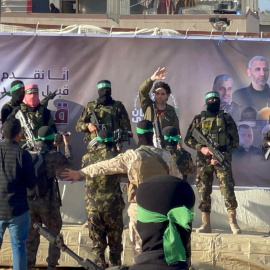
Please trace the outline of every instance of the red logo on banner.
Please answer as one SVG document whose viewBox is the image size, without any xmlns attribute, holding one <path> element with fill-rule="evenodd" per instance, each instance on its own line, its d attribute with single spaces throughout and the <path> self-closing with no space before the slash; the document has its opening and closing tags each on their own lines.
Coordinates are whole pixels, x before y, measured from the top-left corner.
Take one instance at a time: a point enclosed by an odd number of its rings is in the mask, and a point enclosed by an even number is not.
<svg viewBox="0 0 270 270">
<path fill-rule="evenodd" d="M 68 107 L 68 102 L 57 102 L 57 111 L 55 113 L 54 118 L 55 124 L 67 124 L 68 122 L 68 116 L 69 112 Z"/>
</svg>

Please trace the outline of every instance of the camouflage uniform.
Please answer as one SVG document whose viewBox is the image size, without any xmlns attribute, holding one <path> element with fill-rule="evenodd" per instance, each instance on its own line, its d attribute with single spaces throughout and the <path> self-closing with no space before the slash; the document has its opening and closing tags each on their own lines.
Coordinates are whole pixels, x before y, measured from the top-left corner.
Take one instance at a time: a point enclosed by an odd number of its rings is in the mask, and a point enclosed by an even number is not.
<svg viewBox="0 0 270 270">
<path fill-rule="evenodd" d="M 225 113 L 221 109 L 218 113 L 214 114 L 204 111 L 200 114 L 195 116 L 187 132 L 185 143 L 190 147 L 197 151 L 197 156 L 196 160 L 197 166 L 196 185 L 198 189 L 200 203 L 198 208 L 203 212 L 211 212 L 211 198 L 213 178 L 213 173 L 215 172 L 219 181 L 221 193 L 224 197 L 225 203 L 227 210 L 235 210 L 237 207 L 237 203 L 234 191 L 234 187 L 235 183 L 233 177 L 231 167 L 231 153 L 237 148 L 239 140 L 236 124 L 230 115 Z M 192 131 L 194 127 L 198 128 L 203 134 L 210 137 L 219 145 L 218 147 L 219 151 L 223 152 L 226 158 L 226 160 L 230 165 L 229 170 L 225 171 L 219 166 L 212 166 L 210 163 L 212 157 L 203 155 L 200 150 L 203 145 L 196 141 L 192 135 Z"/>
<path fill-rule="evenodd" d="M 153 109 L 152 104 L 155 102 L 149 97 L 149 93 L 153 85 L 153 81 L 150 78 L 145 81 L 142 84 L 139 88 L 139 94 L 141 106 L 142 109 L 144 114 L 144 119 L 148 120 L 153 122 L 154 120 Z M 159 118 L 161 126 L 161 129 L 168 126 L 172 126 L 176 128 L 181 138 L 181 136 L 179 122 L 178 116 L 176 114 L 175 109 L 170 105 L 168 103 L 164 114 Z"/>
<path fill-rule="evenodd" d="M 220 110 L 222 110 L 226 113 L 231 115 L 235 122 L 239 121 L 240 120 L 242 109 L 241 111 L 241 106 L 237 103 L 233 101 L 229 104 L 230 103 L 226 103 L 224 106 L 220 107 Z M 206 105 L 204 105 L 203 110 L 206 110 Z"/>
<path fill-rule="evenodd" d="M 131 127 L 129 119 L 128 114 L 123 104 L 119 101 L 113 101 L 113 105 L 104 105 L 98 104 L 97 100 L 88 103 L 84 109 L 75 127 L 77 132 L 84 132 L 84 141 L 89 141 L 97 136 L 93 133 L 91 134 L 88 129 L 88 124 L 92 122 L 91 117 L 92 111 L 94 111 L 99 122 L 99 125 L 106 128 L 108 130 L 113 132 L 118 129 L 121 129 L 131 131 Z"/>
<path fill-rule="evenodd" d="M 173 158 L 169 152 L 162 149 L 158 149 L 152 146 L 142 146 L 135 150 L 128 150 L 124 153 L 120 154 L 114 158 L 109 160 L 99 162 L 95 164 L 90 165 L 82 169 L 81 168 L 81 172 L 90 177 L 94 177 L 104 175 L 121 174 L 125 174 L 127 173 L 129 181 L 127 185 L 128 198 L 128 202 L 131 202 L 128 210 L 128 214 L 130 218 L 129 226 L 130 230 L 129 231 L 131 240 L 133 244 L 140 245 L 140 238 L 138 234 L 136 229 L 137 217 L 136 192 L 137 188 L 140 183 L 151 176 L 163 174 L 167 174 L 165 170 L 159 162 L 159 166 L 148 166 L 148 168 L 145 168 L 146 164 L 142 161 L 144 157 L 146 158 L 151 155 L 142 149 L 146 147 L 161 157 L 165 161 L 168 166 L 169 174 L 177 177 L 182 178 L 182 176 L 179 172 Z M 88 177 L 85 182 L 91 181 Z"/>
<path fill-rule="evenodd" d="M 195 170 L 195 166 L 192 159 L 191 154 L 182 147 L 179 149 L 177 149 L 177 146 L 166 145 L 165 148 L 165 150 L 169 151 L 173 157 L 177 166 L 179 170 L 182 174 L 183 176 L 183 180 L 187 180 L 187 176 L 192 174 Z"/>
<path fill-rule="evenodd" d="M 94 258 L 94 262 L 103 269 L 105 268 L 105 258 L 104 253 L 108 244 L 110 248 L 110 263 L 113 265 L 121 265 L 121 253 L 123 249 L 122 244 L 122 235 L 123 227 L 122 212 L 124 208 L 124 203 L 120 186 L 120 175 L 109 175 L 107 176 L 99 176 L 92 178 L 86 176 L 86 190 L 85 201 L 89 227 L 89 236 L 93 243 L 92 254 Z M 118 154 L 118 152 L 102 143 L 90 151 L 85 156 L 84 164 L 88 160 L 86 165 L 113 158 Z"/>
<path fill-rule="evenodd" d="M 49 110 L 44 106 L 40 104 L 36 107 L 34 108 L 30 108 L 34 110 L 29 110 L 29 106 L 23 103 L 21 103 L 20 108 L 24 115 L 26 115 L 33 123 L 35 128 L 33 131 L 35 137 L 37 137 L 37 134 L 40 127 L 45 126 L 50 126 L 56 133 L 57 131 L 54 122 Z"/>
<path fill-rule="evenodd" d="M 8 117 L 13 111 L 17 106 L 14 106 L 10 100 L 9 102 L 5 103 L 2 108 L 1 111 L 1 119 L 3 125 L 4 123 L 7 119 Z"/>
<path fill-rule="evenodd" d="M 62 169 L 66 167 L 71 167 L 71 165 L 66 157 L 59 152 L 52 150 L 53 151 L 46 150 L 43 156 L 43 162 L 45 173 L 45 178 L 47 184 L 47 188 L 45 187 L 39 189 L 39 193 L 45 193 L 40 196 L 32 197 L 28 197 L 28 202 L 30 211 L 31 223 L 26 245 L 27 253 L 27 270 L 34 269 L 35 265 L 37 252 L 40 241 L 40 235 L 37 230 L 33 229 L 33 224 L 36 222 L 43 224 L 56 235 L 59 235 L 60 231 L 62 227 L 62 221 L 60 211 L 61 201 L 60 196 L 58 189 L 57 184 L 54 179 L 56 176 L 56 172 L 58 169 Z M 49 267 L 53 267 L 57 265 L 60 257 L 60 249 L 49 243 L 49 248 L 47 261 Z M 68 150 L 68 146 L 65 147 L 66 156 L 71 156 Z"/>
</svg>

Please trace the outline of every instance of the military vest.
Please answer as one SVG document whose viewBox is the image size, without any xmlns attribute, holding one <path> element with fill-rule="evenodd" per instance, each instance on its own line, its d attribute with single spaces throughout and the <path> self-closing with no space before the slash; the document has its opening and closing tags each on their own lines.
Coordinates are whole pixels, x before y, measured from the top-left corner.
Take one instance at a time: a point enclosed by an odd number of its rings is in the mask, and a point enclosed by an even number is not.
<svg viewBox="0 0 270 270">
<path fill-rule="evenodd" d="M 164 175 L 169 174 L 169 169 L 167 163 L 163 160 L 161 156 L 153 151 L 149 148 L 145 146 L 141 146 L 138 150 L 140 154 L 141 158 L 141 161 L 139 169 L 139 175 L 140 179 L 138 179 L 138 184 L 142 183 L 143 182 L 147 179 L 153 176 L 160 175 Z"/>
<path fill-rule="evenodd" d="M 203 134 L 203 135 L 208 136 L 213 139 L 214 142 L 222 148 L 227 146 L 228 144 L 229 146 L 230 141 L 226 134 L 227 134 L 226 129 L 226 123 L 223 110 L 220 110 L 217 115 L 214 115 L 210 114 L 206 111 L 202 111 L 201 114 L 201 130 Z"/>
<path fill-rule="evenodd" d="M 35 151 L 30 151 L 31 156 L 34 164 L 38 181 L 36 186 L 33 190 L 28 190 L 28 197 L 32 198 L 33 199 L 36 197 L 44 197 L 47 193 L 48 191 L 52 189 L 52 185 L 53 179 L 48 179 L 47 176 L 46 169 L 45 156 L 51 152 L 40 153 Z M 42 163 L 41 164 L 37 166 L 37 162 L 38 164 L 40 157 L 42 161 Z"/>
<path fill-rule="evenodd" d="M 40 106 L 38 110 L 34 112 L 28 111 L 26 105 L 22 103 L 20 106 L 21 107 L 21 111 L 33 122 L 35 129 L 33 132 L 35 137 L 37 136 L 37 133 L 40 127 L 44 126 L 44 121 L 43 116 L 44 108 L 45 108 L 44 106 Z"/>
<path fill-rule="evenodd" d="M 118 114 L 121 113 L 118 109 L 121 102 L 119 101 L 113 101 L 113 104 L 104 106 L 105 105 L 100 105 L 95 101 L 88 104 L 87 113 L 84 120 L 85 124 L 90 122 L 91 111 L 94 111 L 96 115 L 97 119 L 99 123 L 99 129 L 104 129 L 112 131 L 112 132 L 120 128 L 121 128 Z M 85 133 L 84 140 L 85 141 L 89 141 L 97 136 L 95 134 Z"/>
<path fill-rule="evenodd" d="M 114 101 L 112 105 L 106 106 L 96 106 L 96 108 L 94 110 L 98 119 L 100 124 L 103 124 L 106 128 L 107 130 L 114 131 L 119 128 L 120 128 L 118 123 L 117 120 L 117 110 L 119 106 L 120 102 L 118 101 Z"/>
</svg>

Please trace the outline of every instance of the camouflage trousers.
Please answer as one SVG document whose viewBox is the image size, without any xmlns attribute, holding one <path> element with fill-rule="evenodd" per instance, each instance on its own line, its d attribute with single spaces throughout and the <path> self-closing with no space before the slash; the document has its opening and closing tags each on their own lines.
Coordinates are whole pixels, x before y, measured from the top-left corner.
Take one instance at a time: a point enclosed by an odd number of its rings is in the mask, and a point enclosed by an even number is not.
<svg viewBox="0 0 270 270">
<path fill-rule="evenodd" d="M 105 251 L 108 245 L 109 247 L 109 260 L 112 266 L 121 265 L 121 253 L 123 250 L 122 242 L 123 224 L 122 211 L 122 207 L 120 207 L 115 209 L 115 211 L 87 211 L 88 220 L 89 228 L 89 236 L 93 243 L 92 252 L 94 262 L 102 269 L 106 269 L 105 255 Z"/>
<path fill-rule="evenodd" d="M 137 230 L 137 203 L 130 203 L 130 204 L 127 210 L 130 221 L 129 219 L 129 233 L 130 241 L 131 241 L 134 254 L 141 253 L 142 251 L 142 241 L 140 236 Z"/>
<path fill-rule="evenodd" d="M 219 186 L 221 193 L 224 198 L 225 204 L 227 210 L 235 210 L 238 204 L 237 203 L 234 191 L 235 182 L 234 181 L 231 168 L 226 171 L 213 165 L 204 163 L 199 160 L 198 165 L 196 179 L 196 185 L 198 190 L 199 198 L 199 209 L 203 212 L 211 212 L 211 200 L 212 186 L 214 177 L 214 173 L 216 174 L 218 181 Z"/>
<path fill-rule="evenodd" d="M 59 235 L 62 227 L 62 221 L 60 211 L 60 203 L 57 199 L 50 196 L 50 191 L 43 197 L 39 197 L 34 200 L 28 198 L 28 201 L 30 212 L 31 223 L 29 233 L 26 244 L 27 258 L 27 269 L 34 268 L 36 260 L 37 251 L 40 243 L 40 235 L 37 230 L 33 229 L 33 224 L 36 222 L 43 224 L 51 231 L 56 235 Z M 53 245 L 49 244 L 48 256 L 47 260 L 48 266 L 54 267 L 58 264 L 58 260 L 60 257 L 60 249 Z"/>
</svg>

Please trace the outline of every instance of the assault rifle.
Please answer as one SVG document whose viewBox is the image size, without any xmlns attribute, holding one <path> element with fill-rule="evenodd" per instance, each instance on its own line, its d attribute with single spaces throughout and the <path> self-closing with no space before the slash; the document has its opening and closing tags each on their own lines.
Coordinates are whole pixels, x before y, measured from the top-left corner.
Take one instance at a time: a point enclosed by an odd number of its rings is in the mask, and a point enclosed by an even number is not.
<svg viewBox="0 0 270 270">
<path fill-rule="evenodd" d="M 133 136 L 133 133 L 130 131 L 121 129 L 117 129 L 117 130 L 113 132 L 113 141 L 117 144 L 115 145 L 121 147 L 121 142 L 126 141 L 130 144 L 130 138 L 134 137 Z M 97 141 L 97 138 L 94 138 L 89 142 L 89 146 L 93 147 L 92 146 L 96 145 Z"/>
<path fill-rule="evenodd" d="M 27 146 L 30 150 L 31 149 L 34 147 L 35 143 L 35 138 L 33 132 L 33 131 L 35 128 L 33 121 L 29 118 L 25 116 L 21 110 L 20 110 L 15 114 L 15 118 L 19 120 L 24 133 L 26 136 L 26 142 L 22 147 L 22 148 L 26 148 Z"/>
<path fill-rule="evenodd" d="M 48 95 L 45 96 L 44 99 L 43 98 L 40 102 L 40 104 L 46 107 L 48 106 L 48 104 L 49 100 L 50 100 L 54 99 L 57 94 L 58 89 L 57 89 L 53 92 L 49 92 Z"/>
<path fill-rule="evenodd" d="M 75 253 L 64 244 L 63 237 L 61 234 L 57 236 L 48 229 L 40 224 L 38 223 L 34 223 L 33 225 L 34 229 L 35 229 L 53 245 L 57 247 L 65 252 L 77 261 L 79 265 L 81 265 L 83 268 L 91 270 L 100 270 L 100 268 L 98 266 L 88 259 L 84 259 Z"/>
<path fill-rule="evenodd" d="M 164 148 L 164 142 L 161 129 L 160 124 L 160 122 L 157 116 L 157 110 L 154 103 L 153 104 L 153 109 L 155 117 L 153 118 L 155 119 L 153 123 L 153 126 L 156 139 L 156 147 L 161 149 Z"/>
<path fill-rule="evenodd" d="M 215 142 L 210 138 L 205 136 L 195 127 L 194 127 L 192 132 L 192 136 L 200 143 L 208 147 L 209 149 L 213 154 L 213 158 L 217 160 L 220 165 L 226 170 L 227 170 L 231 167 L 230 166 L 225 159 L 225 157 L 217 148 L 217 143 Z"/>
<path fill-rule="evenodd" d="M 134 137 L 132 132 L 127 130 L 117 129 L 118 130 L 114 131 L 114 141 L 116 144 L 116 146 L 121 147 L 121 142 L 124 141 L 128 141 L 129 145 L 130 143 L 130 138 Z"/>
<path fill-rule="evenodd" d="M 106 126 L 104 124 L 100 124 L 96 115 L 95 111 L 93 110 L 91 110 L 90 122 L 96 126 L 98 131 L 98 132 L 102 130 L 106 130 Z M 97 143 L 97 139 L 96 137 L 94 138 L 90 141 L 88 145 L 92 147 L 93 146 Z"/>
</svg>

